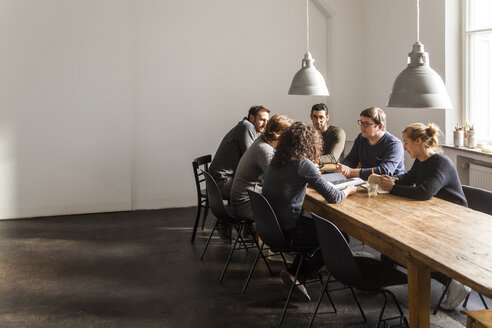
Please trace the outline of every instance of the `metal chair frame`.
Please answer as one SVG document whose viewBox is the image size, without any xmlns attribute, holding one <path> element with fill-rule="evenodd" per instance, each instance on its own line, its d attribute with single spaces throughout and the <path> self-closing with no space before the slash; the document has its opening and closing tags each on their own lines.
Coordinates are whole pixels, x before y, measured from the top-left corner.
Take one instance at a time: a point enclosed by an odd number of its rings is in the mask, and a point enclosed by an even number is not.
<svg viewBox="0 0 492 328">
<path fill-rule="evenodd" d="M 252 205 L 253 215 L 255 219 L 257 232 L 264 243 L 261 246 L 255 261 L 251 267 L 250 272 L 243 288 L 244 293 L 253 274 L 259 257 L 263 255 L 262 251 L 265 243 L 273 250 L 280 253 L 286 269 L 288 265 L 282 252 L 288 252 L 300 256 L 299 264 L 296 269 L 293 283 L 292 283 L 284 306 L 279 324 L 281 326 L 285 317 L 287 310 L 293 294 L 294 288 L 299 278 L 299 274 L 306 257 L 310 257 L 313 250 L 311 247 L 299 247 L 291 245 L 286 239 L 280 226 L 274 211 L 266 198 L 262 195 L 254 191 L 248 190 Z M 323 286 L 322 275 L 318 273 L 318 278 Z M 330 296 L 326 290 L 327 297 L 332 301 Z M 313 281 L 303 282 L 308 284 Z"/>
<path fill-rule="evenodd" d="M 208 172 L 209 163 L 213 160 L 211 155 L 206 155 L 194 159 L 192 163 L 197 193 L 197 213 L 192 232 L 191 241 L 193 243 L 195 239 L 198 226 L 200 219 L 202 207 L 204 209 L 204 213 L 202 221 L 202 226 L 201 228 L 203 231 L 209 208 L 208 198 L 205 183 L 205 179 L 203 175 L 202 171 Z"/>
<path fill-rule="evenodd" d="M 210 208 L 216 219 L 213 227 L 206 244 L 200 257 L 201 261 L 202 260 L 207 250 L 213 235 L 216 230 L 219 220 L 222 226 L 234 228 L 237 233 L 223 269 L 218 282 L 222 283 L 224 277 L 233 255 L 236 250 L 245 249 L 248 253 L 250 248 L 261 248 L 255 238 L 249 241 L 245 241 L 241 235 L 245 225 L 249 230 L 250 234 L 253 235 L 248 223 L 252 221 L 251 220 L 235 217 L 230 208 L 225 206 L 217 184 L 209 172 L 202 171 L 205 178 L 207 189 L 207 194 Z"/>
<path fill-rule="evenodd" d="M 326 267 L 336 279 L 345 285 L 349 286 L 365 322 L 366 322 L 366 317 L 352 288 L 356 288 L 366 292 L 383 294 L 384 298 L 384 302 L 379 314 L 376 328 L 380 327 L 381 323 L 384 326 L 388 325 L 388 321 L 399 319 L 399 327 L 409 327 L 409 324 L 394 294 L 390 291 L 382 288 L 394 285 L 406 283 L 406 274 L 399 271 L 378 260 L 366 257 L 354 257 L 347 242 L 342 233 L 333 223 L 312 213 L 312 216 L 315 222 L 319 238 L 323 258 Z M 388 294 L 394 301 L 399 312 L 399 316 L 383 318 L 386 307 Z M 377 276 L 385 273 L 392 276 L 392 280 L 378 281 L 366 277 L 363 273 L 364 267 L 377 271 Z M 310 323 L 310 328 L 313 322 L 323 295 L 321 295 Z M 323 291 L 326 291 L 327 282 L 325 283 Z"/>
</svg>

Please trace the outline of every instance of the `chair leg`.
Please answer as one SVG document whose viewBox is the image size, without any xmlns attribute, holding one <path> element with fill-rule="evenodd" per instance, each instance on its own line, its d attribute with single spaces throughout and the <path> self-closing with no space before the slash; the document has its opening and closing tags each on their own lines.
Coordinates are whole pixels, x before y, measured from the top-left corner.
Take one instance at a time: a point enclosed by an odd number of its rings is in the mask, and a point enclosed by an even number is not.
<svg viewBox="0 0 492 328">
<path fill-rule="evenodd" d="M 382 290 L 383 297 L 384 295 L 384 300 L 382 308 L 378 316 L 378 321 L 376 327 L 377 328 L 379 328 L 382 320 L 383 316 L 387 301 L 386 293 L 383 291 Z"/>
<path fill-rule="evenodd" d="M 236 225 L 234 227 L 238 235 L 238 237 L 241 241 L 241 245 L 242 243 L 244 250 L 245 248 L 247 253 L 248 252 L 249 254 L 248 247 L 245 242 L 241 235 L 241 233 L 243 229 L 245 223 L 243 223 L 239 225 Z M 238 227 L 239 226 L 239 229 Z"/>
<path fill-rule="evenodd" d="M 357 303 L 357 305 L 364 320 L 364 322 L 367 322 L 367 319 L 364 312 L 363 311 L 363 310 L 355 293 L 352 287 L 349 287 L 356 303 Z"/>
<path fill-rule="evenodd" d="M 219 282 L 220 283 L 222 283 L 224 276 L 226 272 L 231 259 L 240 238 L 241 238 L 242 241 L 241 234 L 244 226 L 245 225 L 241 224 L 239 230 L 236 225 L 235 227 L 238 232 L 238 236 L 235 239 L 234 245 L 233 246 L 226 261 L 225 265 L 220 277 Z"/>
<path fill-rule="evenodd" d="M 471 291 L 466 297 L 462 305 L 462 307 L 466 308 L 467 304 L 468 301 L 471 294 Z"/>
<path fill-rule="evenodd" d="M 262 249 L 264 244 L 263 242 L 261 248 L 258 242 L 258 239 L 254 238 L 253 233 L 251 230 L 250 226 L 246 224 L 247 229 L 249 230 L 249 234 L 252 236 L 253 240 L 253 241 L 256 245 L 258 249 Z M 272 277 L 274 275 L 272 270 L 266 258 L 263 253 L 264 252 L 260 252 L 259 254 L 262 258 L 268 269 Z"/>
<path fill-rule="evenodd" d="M 405 327 L 410 327 L 406 317 L 405 316 L 397 299 L 395 295 L 390 291 L 385 291 L 391 295 L 400 314 L 400 316 L 401 320 L 399 321 L 403 320 L 403 322 L 405 325 Z M 401 323 L 400 321 L 400 325 L 401 327 Z"/>
<path fill-rule="evenodd" d="M 432 315 L 435 315 L 440 307 L 441 303 L 442 303 L 443 299 L 447 292 L 450 286 L 452 279 L 449 279 L 445 286 L 445 288 L 438 301 L 438 302 L 435 307 L 432 313 Z"/>
<path fill-rule="evenodd" d="M 283 311 L 279 325 L 280 326 L 282 326 L 283 321 L 289 304 L 299 275 L 300 270 L 304 261 L 304 254 L 301 254 L 301 256 L 298 267 L 297 266 L 295 277 L 290 289 L 289 292 Z"/>
<path fill-rule="evenodd" d="M 256 266 L 260 257 L 260 254 L 262 254 L 264 243 L 262 243 L 255 260 L 251 268 L 244 286 L 242 292 L 244 294 L 246 290 L 250 280 L 254 272 Z"/>
<path fill-rule="evenodd" d="M 192 244 L 194 242 L 198 226 L 200 218 L 201 210 L 201 203 L 200 201 L 198 202 L 197 213 L 196 218 L 194 223 L 192 235 L 191 240 Z"/>
<path fill-rule="evenodd" d="M 479 296 L 485 308 L 485 309 L 489 309 L 486 302 L 485 303 L 485 299 L 484 299 L 482 294 L 479 293 Z"/>
<path fill-rule="evenodd" d="M 331 297 L 327 288 L 326 287 L 323 291 L 327 296 L 333 308 L 335 314 L 336 312 L 337 314 L 337 310 L 335 305 Z M 321 283 L 323 284 L 322 274 L 320 272 L 319 274 L 319 278 Z M 327 283 L 329 282 L 331 277 L 331 273 L 330 273 L 327 279 Z"/>
<path fill-rule="evenodd" d="M 202 260 L 207 249 L 211 240 L 213 234 L 216 229 L 217 224 L 218 224 L 217 220 L 216 220 L 211 232 L 208 239 L 203 251 L 200 257 L 201 261 Z"/>
<path fill-rule="evenodd" d="M 284 252 L 279 252 L 283 261 L 284 266 L 287 271 L 288 269 L 288 265 L 283 253 Z"/>
<path fill-rule="evenodd" d="M 204 213 L 202 221 L 202 225 L 201 229 L 204 230 L 206 220 L 208 213 L 209 208 L 208 203 L 208 199 L 207 201 L 203 207 L 204 207 Z"/>
<path fill-rule="evenodd" d="M 318 311 L 320 305 L 324 294 L 325 294 L 327 288 L 328 282 L 329 284 L 329 280 L 328 278 L 324 284 L 322 284 L 322 291 L 319 298 L 315 309 L 310 321 L 308 328 L 311 328 Z"/>
<path fill-rule="evenodd" d="M 485 309 L 489 309 L 487 304 L 482 294 L 478 293 L 479 296 L 485 308 Z M 465 307 L 467 306 L 467 303 L 471 294 L 470 292 L 465 299 L 462 306 Z"/>
</svg>

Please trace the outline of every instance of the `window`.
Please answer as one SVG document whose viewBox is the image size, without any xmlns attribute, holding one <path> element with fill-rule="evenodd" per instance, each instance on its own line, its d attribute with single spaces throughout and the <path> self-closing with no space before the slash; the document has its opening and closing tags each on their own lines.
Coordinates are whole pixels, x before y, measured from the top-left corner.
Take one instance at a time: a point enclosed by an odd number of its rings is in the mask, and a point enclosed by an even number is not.
<svg viewBox="0 0 492 328">
<path fill-rule="evenodd" d="M 464 119 L 474 126 L 477 135 L 480 140 L 492 141 L 492 0 L 464 0 L 465 54 L 465 108 Z"/>
</svg>

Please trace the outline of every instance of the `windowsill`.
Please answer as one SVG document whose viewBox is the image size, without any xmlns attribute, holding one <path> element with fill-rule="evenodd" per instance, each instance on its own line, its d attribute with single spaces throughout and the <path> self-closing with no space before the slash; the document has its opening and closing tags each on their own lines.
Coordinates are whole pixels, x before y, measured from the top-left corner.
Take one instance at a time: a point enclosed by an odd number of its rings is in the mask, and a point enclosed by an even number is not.
<svg viewBox="0 0 492 328">
<path fill-rule="evenodd" d="M 456 147 L 453 145 L 441 145 L 441 147 L 447 149 L 461 153 L 466 154 L 474 154 L 492 158 L 492 153 L 487 153 L 478 148 L 477 149 L 473 149 L 465 147 Z"/>
</svg>

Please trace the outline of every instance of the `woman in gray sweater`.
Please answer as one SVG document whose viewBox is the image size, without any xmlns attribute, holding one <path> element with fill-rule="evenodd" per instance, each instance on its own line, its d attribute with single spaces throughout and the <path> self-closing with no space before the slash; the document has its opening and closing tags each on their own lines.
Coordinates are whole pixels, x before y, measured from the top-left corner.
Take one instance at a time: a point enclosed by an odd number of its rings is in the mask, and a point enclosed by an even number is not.
<svg viewBox="0 0 492 328">
<path fill-rule="evenodd" d="M 330 203 L 338 203 L 344 200 L 347 196 L 355 193 L 356 188 L 351 185 L 340 191 L 334 188 L 325 181 L 315 163 L 321 155 L 323 147 L 321 135 L 312 127 L 300 122 L 295 122 L 281 136 L 269 169 L 265 176 L 263 187 L 263 194 L 267 199 L 275 212 L 285 236 L 293 245 L 312 247 L 314 255 L 308 263 L 304 264 L 301 270 L 301 283 L 303 278 L 310 277 L 322 267 L 322 260 L 319 252 L 314 252 L 319 245 L 314 222 L 310 217 L 304 215 L 302 207 L 306 192 L 307 184 L 317 191 Z M 293 274 L 299 262 L 299 255 L 288 271 L 281 271 L 282 282 L 290 286 L 289 282 L 294 280 Z M 307 292 L 302 285 L 298 285 L 304 295 L 309 299 Z"/>
</svg>

